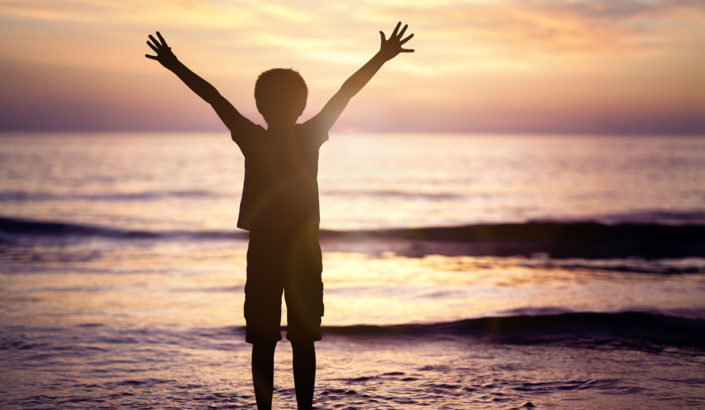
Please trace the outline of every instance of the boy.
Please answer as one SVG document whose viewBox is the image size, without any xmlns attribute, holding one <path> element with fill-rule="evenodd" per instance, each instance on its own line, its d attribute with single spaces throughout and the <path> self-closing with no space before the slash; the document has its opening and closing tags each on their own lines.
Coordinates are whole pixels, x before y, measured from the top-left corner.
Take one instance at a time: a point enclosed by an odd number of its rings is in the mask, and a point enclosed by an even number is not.
<svg viewBox="0 0 705 410">
<path fill-rule="evenodd" d="M 252 377 L 258 409 L 271 409 L 273 382 L 273 360 L 276 343 L 280 338 L 281 297 L 284 292 L 288 315 L 287 338 L 292 343 L 295 387 L 298 407 L 305 410 L 312 407 L 316 363 L 314 342 L 321 339 L 321 318 L 323 314 L 323 296 L 321 252 L 318 240 L 319 210 L 317 175 L 319 146 L 328 139 L 328 132 L 350 100 L 373 76 L 385 62 L 404 52 L 415 51 L 401 47 L 414 36 L 403 37 L 407 27 L 399 22 L 388 40 L 380 30 L 381 42 L 379 52 L 348 79 L 317 115 L 302 124 L 295 123 L 306 105 L 307 87 L 300 75 L 292 69 L 273 69 L 260 74 L 255 86 L 256 105 L 268 125 L 266 130 L 246 119 L 210 84 L 191 71 L 176 58 L 160 33 L 156 32 L 158 40 L 150 34 L 147 44 L 157 54 L 144 56 L 155 60 L 174 73 L 196 94 L 210 104 L 227 127 L 245 157 L 245 179 L 237 226 L 250 232 L 247 256 L 247 280 L 245 290 L 246 341 L 253 344 L 252 357 Z"/>
</svg>

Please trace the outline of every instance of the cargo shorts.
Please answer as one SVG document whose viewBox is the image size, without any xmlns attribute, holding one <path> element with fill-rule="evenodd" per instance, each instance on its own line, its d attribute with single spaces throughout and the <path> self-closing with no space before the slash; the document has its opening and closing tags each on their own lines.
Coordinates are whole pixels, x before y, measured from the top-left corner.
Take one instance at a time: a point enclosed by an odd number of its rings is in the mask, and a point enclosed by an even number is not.
<svg viewBox="0 0 705 410">
<path fill-rule="evenodd" d="M 287 330 L 286 337 L 292 342 L 308 342 L 321 340 L 321 318 L 324 314 L 322 274 L 322 255 L 318 237 L 318 225 L 311 224 L 300 228 L 264 228 L 251 230 L 247 254 L 247 279 L 245 290 L 244 314 L 246 321 L 246 341 L 250 343 L 270 343 L 280 340 L 281 298 L 283 293 L 287 308 Z"/>
</svg>

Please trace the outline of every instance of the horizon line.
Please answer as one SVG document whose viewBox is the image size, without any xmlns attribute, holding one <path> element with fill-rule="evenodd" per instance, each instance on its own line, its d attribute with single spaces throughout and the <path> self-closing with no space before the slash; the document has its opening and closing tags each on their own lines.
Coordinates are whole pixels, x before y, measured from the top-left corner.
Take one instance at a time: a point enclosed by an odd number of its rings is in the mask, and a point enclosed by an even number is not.
<svg viewBox="0 0 705 410">
<path fill-rule="evenodd" d="M 682 131 L 672 130 L 644 131 L 618 131 L 562 130 L 538 131 L 534 130 L 520 131 L 495 131 L 489 130 L 485 131 L 435 130 L 421 130 L 417 131 L 405 130 L 360 130 L 350 131 L 333 129 L 329 133 L 341 135 L 376 134 L 436 134 L 449 135 L 454 134 L 477 135 L 562 135 L 625 136 L 705 136 L 705 130 Z M 227 129 L 221 130 L 205 129 L 179 130 L 129 129 L 11 129 L 0 129 L 0 134 L 21 134 L 26 133 L 49 134 L 76 133 L 123 134 L 194 134 L 198 133 L 207 134 L 230 133 Z"/>
</svg>

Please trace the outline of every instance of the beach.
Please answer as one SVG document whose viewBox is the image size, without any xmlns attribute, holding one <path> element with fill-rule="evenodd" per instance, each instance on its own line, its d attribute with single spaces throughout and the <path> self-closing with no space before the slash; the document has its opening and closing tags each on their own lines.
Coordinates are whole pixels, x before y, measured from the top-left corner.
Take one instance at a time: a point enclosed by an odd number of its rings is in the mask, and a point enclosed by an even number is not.
<svg viewBox="0 0 705 410">
<path fill-rule="evenodd" d="M 321 150 L 320 180 L 324 294 L 323 340 L 317 343 L 318 367 L 315 401 L 317 408 L 568 408 L 696 408 L 705 406 L 705 242 L 705 139 L 689 136 L 334 134 Z M 250 346 L 244 342 L 243 295 L 247 233 L 235 228 L 243 171 L 241 154 L 226 134 L 156 134 L 26 133 L 2 135 L 0 201 L 0 356 L 2 365 L 0 403 L 3 408 L 157 407 L 161 408 L 254 407 L 249 364 Z M 295 408 L 290 347 L 284 340 L 276 346 L 274 407 Z"/>
</svg>

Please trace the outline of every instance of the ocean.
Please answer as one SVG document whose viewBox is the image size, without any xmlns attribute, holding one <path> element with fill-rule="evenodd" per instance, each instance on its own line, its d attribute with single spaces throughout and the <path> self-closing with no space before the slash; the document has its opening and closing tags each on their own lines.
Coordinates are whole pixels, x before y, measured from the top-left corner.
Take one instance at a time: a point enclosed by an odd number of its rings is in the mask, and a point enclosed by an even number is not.
<svg viewBox="0 0 705 410">
<path fill-rule="evenodd" d="M 333 134 L 321 149 L 319 172 L 324 292 L 323 340 L 317 343 L 318 369 L 314 402 L 317 408 L 664 408 L 705 408 L 705 138 L 694 136 L 500 135 L 427 134 Z M 159 408 L 254 408 L 250 374 L 250 346 L 244 342 L 243 292 L 248 234 L 235 227 L 244 171 L 242 155 L 227 133 L 8 133 L 0 135 L 0 402 L 2 408 L 154 407 Z M 295 408 L 290 345 L 279 342 L 275 359 L 275 408 Z"/>
</svg>

